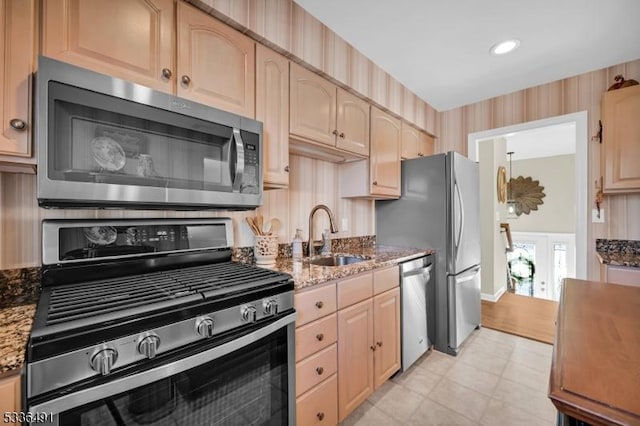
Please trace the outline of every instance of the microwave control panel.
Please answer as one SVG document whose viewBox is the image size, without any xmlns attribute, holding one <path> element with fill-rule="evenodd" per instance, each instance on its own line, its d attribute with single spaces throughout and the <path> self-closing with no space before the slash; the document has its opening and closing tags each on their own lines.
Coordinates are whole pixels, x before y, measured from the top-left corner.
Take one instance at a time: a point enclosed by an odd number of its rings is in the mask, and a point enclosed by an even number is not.
<svg viewBox="0 0 640 426">
<path fill-rule="evenodd" d="M 246 193 L 259 193 L 259 167 L 258 169 L 259 161 L 259 156 L 258 147 L 254 144 L 244 142 L 244 156 L 245 166 L 244 170 L 243 183 L 239 192 Z"/>
</svg>

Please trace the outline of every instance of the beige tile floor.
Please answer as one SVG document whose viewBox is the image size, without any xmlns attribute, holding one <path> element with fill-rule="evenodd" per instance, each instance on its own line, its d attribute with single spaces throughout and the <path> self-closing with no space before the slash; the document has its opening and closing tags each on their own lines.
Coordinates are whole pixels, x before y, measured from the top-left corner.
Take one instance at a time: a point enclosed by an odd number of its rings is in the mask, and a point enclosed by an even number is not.
<svg viewBox="0 0 640 426">
<path fill-rule="evenodd" d="M 362 426 L 413 425 L 429 426 L 434 425 L 542 425 L 555 425 L 556 410 L 547 397 L 548 380 L 553 346 L 485 328 L 481 328 L 472 334 L 456 358 L 436 351 L 430 351 L 407 371 L 392 378 L 351 414 L 341 425 L 347 426 L 354 425 Z"/>
</svg>

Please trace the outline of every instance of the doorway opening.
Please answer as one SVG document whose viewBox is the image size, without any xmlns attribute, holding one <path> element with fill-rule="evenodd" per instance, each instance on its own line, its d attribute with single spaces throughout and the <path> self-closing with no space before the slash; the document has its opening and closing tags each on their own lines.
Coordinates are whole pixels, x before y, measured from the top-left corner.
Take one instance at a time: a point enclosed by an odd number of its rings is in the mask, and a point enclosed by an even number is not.
<svg viewBox="0 0 640 426">
<path fill-rule="evenodd" d="M 496 205 L 490 217 L 498 222 L 510 221 L 515 251 L 506 260 L 508 269 L 516 269 L 517 280 L 510 279 L 508 275 L 496 270 L 492 275 L 495 281 L 492 286 L 483 285 L 483 299 L 497 301 L 505 291 L 557 300 L 560 291 L 559 284 L 564 277 L 586 278 L 587 234 L 587 111 L 576 113 L 468 134 L 468 157 L 482 165 L 480 150 L 481 142 L 485 147 L 487 141 L 496 140 L 496 147 L 500 144 L 505 153 L 504 164 L 507 162 L 506 151 L 514 151 L 513 177 L 523 174 L 538 176 L 542 186 L 547 186 L 549 190 L 558 186 L 558 181 L 571 180 L 571 190 L 574 201 L 544 205 L 544 197 L 539 210 L 547 208 L 543 226 L 535 227 L 542 215 L 535 211 L 530 215 L 522 215 L 517 218 L 506 217 L 506 207 L 502 210 Z M 571 136 L 570 149 L 561 147 L 559 142 L 548 137 L 545 132 L 552 128 L 561 129 L 560 133 L 569 131 Z M 507 148 L 510 139 L 523 139 L 524 143 L 516 147 Z M 483 256 L 497 256 L 497 251 L 483 251 Z M 491 267 L 495 265 L 505 265 L 491 259 L 485 263 Z M 495 184 L 490 188 L 481 188 L 481 192 L 492 190 L 495 194 Z M 565 171 L 565 176 L 555 175 L 551 172 Z M 518 149 L 522 158 L 517 162 Z"/>
</svg>

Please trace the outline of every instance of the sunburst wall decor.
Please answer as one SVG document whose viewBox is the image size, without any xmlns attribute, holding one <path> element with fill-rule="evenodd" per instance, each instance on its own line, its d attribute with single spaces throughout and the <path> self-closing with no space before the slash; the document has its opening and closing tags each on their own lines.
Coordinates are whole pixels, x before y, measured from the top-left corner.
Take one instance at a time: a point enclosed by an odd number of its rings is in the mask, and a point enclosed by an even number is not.
<svg viewBox="0 0 640 426">
<path fill-rule="evenodd" d="M 543 192 L 544 187 L 539 185 L 539 181 L 528 177 L 519 176 L 516 178 L 511 178 L 508 183 L 509 187 L 509 192 L 514 202 L 516 215 L 519 216 L 524 213 L 528 215 L 533 210 L 538 210 L 538 205 L 544 204 L 542 199 L 547 195 Z"/>
</svg>

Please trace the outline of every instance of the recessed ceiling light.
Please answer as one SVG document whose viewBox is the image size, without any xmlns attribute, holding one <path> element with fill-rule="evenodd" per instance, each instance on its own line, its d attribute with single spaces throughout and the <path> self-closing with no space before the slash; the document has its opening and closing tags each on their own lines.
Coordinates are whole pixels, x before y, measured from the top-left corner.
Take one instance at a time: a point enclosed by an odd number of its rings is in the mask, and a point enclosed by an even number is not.
<svg viewBox="0 0 640 426">
<path fill-rule="evenodd" d="M 519 46 L 520 42 L 518 39 L 511 39 L 495 44 L 490 50 L 491 55 L 500 55 L 508 53 L 514 50 Z"/>
</svg>

